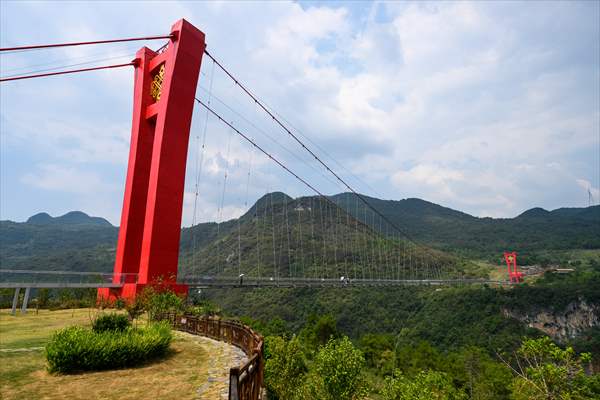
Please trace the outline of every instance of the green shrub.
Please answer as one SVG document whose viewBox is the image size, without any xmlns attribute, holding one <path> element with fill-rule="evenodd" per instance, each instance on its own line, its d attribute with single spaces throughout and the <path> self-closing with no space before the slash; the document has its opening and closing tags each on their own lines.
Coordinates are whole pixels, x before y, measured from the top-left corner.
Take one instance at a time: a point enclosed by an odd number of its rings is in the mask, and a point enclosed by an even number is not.
<svg viewBox="0 0 600 400">
<path fill-rule="evenodd" d="M 450 376 L 442 372 L 434 371 L 422 371 L 413 377 L 409 378 L 402 374 L 401 370 L 396 370 L 393 377 L 387 377 L 381 393 L 384 400 L 403 400 L 407 399 L 416 400 L 462 400 L 467 399 L 467 395 L 455 387 Z"/>
<path fill-rule="evenodd" d="M 356 400 L 365 398 L 368 390 L 363 372 L 365 361 L 363 353 L 353 345 L 348 337 L 344 336 L 339 339 L 332 339 L 324 346 L 320 348 L 316 356 L 302 388 L 300 397 L 304 399 L 337 400 Z"/>
<path fill-rule="evenodd" d="M 301 344 L 296 336 L 289 341 L 277 336 L 267 336 L 265 339 L 265 357 L 264 382 L 266 387 L 269 392 L 268 398 L 290 400 L 298 398 L 298 389 L 303 383 L 307 369 L 302 353 Z"/>
<path fill-rule="evenodd" d="M 99 333 L 109 331 L 124 331 L 129 328 L 131 324 L 127 316 L 123 314 L 110 313 L 98 316 L 93 322 L 92 328 L 94 332 Z"/>
<path fill-rule="evenodd" d="M 185 306 L 183 297 L 172 291 L 158 287 L 148 286 L 141 292 L 141 300 L 144 304 L 150 320 L 156 320 L 163 314 L 171 312 L 185 312 Z"/>
<path fill-rule="evenodd" d="M 80 371 L 114 369 L 138 365 L 142 362 L 165 354 L 172 339 L 171 328 L 167 323 L 157 323 L 145 328 L 129 328 L 123 331 L 110 330 L 98 333 L 81 327 L 70 327 L 57 331 L 46 346 L 45 351 L 49 371 L 65 373 Z"/>
</svg>

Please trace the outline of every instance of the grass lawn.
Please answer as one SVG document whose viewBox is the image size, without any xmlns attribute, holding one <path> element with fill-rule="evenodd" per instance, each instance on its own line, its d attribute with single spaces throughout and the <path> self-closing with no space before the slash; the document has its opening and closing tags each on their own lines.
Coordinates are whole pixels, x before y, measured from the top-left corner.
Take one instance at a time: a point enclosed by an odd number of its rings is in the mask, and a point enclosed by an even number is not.
<svg viewBox="0 0 600 400">
<path fill-rule="evenodd" d="M 98 311 L 93 309 L 75 309 L 54 311 L 40 310 L 37 316 L 34 309 L 25 315 L 10 316 L 9 310 L 0 310 L 0 399 L 6 400 L 13 399 L 136 399 L 144 398 L 173 399 L 194 399 L 198 397 L 196 390 L 208 379 L 208 353 L 199 343 L 188 339 L 183 335 L 176 334 L 171 346 L 172 351 L 167 357 L 138 367 L 111 371 L 92 372 L 69 375 L 55 375 L 47 373 L 43 347 L 56 329 L 72 325 L 81 325 L 90 326 L 91 320 Z"/>
</svg>

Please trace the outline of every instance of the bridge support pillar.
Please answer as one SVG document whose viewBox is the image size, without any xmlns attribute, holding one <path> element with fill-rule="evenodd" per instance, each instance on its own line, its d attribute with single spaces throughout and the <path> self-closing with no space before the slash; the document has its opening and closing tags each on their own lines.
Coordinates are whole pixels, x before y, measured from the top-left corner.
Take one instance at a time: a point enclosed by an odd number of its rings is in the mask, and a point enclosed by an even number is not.
<svg viewBox="0 0 600 400">
<path fill-rule="evenodd" d="M 164 51 L 158 53 L 144 47 L 136 54 L 133 120 L 129 159 L 115 264 L 113 282 L 123 284 L 121 289 L 100 289 L 98 293 L 99 298 L 111 300 L 118 298 L 132 299 L 144 286 L 157 284 L 169 287 L 179 293 L 187 293 L 187 287 L 176 283 L 177 275 L 185 174 L 190 129 L 196 89 L 205 43 L 204 34 L 185 20 L 179 20 L 171 28 L 172 37 Z M 130 281 L 123 281 L 121 277 L 125 274 L 137 274 L 137 278 Z"/>
<path fill-rule="evenodd" d="M 16 288 L 15 291 L 13 298 L 11 313 L 11 315 L 16 315 L 16 311 L 18 304 L 19 296 L 20 292 L 20 288 Z"/>
<path fill-rule="evenodd" d="M 28 300 L 29 300 L 31 288 L 30 287 L 26 287 L 24 297 L 21 309 L 21 314 L 26 314 L 27 312 Z"/>
</svg>

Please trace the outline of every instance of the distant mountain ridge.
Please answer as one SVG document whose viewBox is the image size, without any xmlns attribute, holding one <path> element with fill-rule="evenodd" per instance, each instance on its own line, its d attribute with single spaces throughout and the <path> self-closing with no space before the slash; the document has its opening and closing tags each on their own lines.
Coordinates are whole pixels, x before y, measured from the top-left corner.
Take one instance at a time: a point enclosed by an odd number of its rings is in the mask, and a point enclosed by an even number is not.
<svg viewBox="0 0 600 400">
<path fill-rule="evenodd" d="M 517 251 L 521 263 L 537 263 L 544 262 L 540 255 L 551 261 L 547 251 L 561 251 L 575 249 L 600 249 L 600 206 L 581 208 L 561 208 L 550 211 L 539 208 L 532 208 L 513 218 L 480 218 L 421 199 L 385 200 L 364 196 L 366 200 L 414 240 L 431 247 L 471 258 L 500 262 L 503 250 Z M 30 268 L 90 271 L 109 271 L 113 266 L 118 230 L 103 218 L 90 216 L 82 212 L 74 211 L 54 218 L 46 213 L 35 214 L 25 222 L 0 221 L 0 268 Z M 201 223 L 191 228 L 183 228 L 181 239 L 181 262 L 189 267 L 193 254 L 200 254 L 214 265 L 229 266 L 229 260 L 236 260 L 236 250 L 242 245 L 242 254 L 250 262 L 256 253 L 256 229 L 258 215 L 260 232 L 275 225 L 277 246 L 287 249 L 287 243 L 278 241 L 285 236 L 285 211 L 291 216 L 289 229 L 296 235 L 307 235 L 308 218 L 304 216 L 300 226 L 294 226 L 299 211 L 313 208 L 313 215 L 322 215 L 326 210 L 318 211 L 325 204 L 314 195 L 295 199 L 282 192 L 272 192 L 263 196 L 240 218 L 218 224 L 214 222 Z M 365 224 L 376 230 L 380 229 L 380 220 L 369 211 L 365 220 L 365 205 L 353 193 L 340 193 L 329 198 Z M 273 254 L 272 238 L 267 247 L 267 241 L 260 245 L 261 258 Z M 384 223 L 381 234 L 389 234 L 387 230 Z M 284 261 L 289 255 L 286 251 L 281 253 Z M 277 213 L 274 219 L 270 218 L 273 208 Z M 305 243 L 310 242 L 310 237 L 303 237 Z M 344 226 L 338 226 L 339 232 L 344 232 Z M 238 231 L 242 233 L 242 240 L 238 240 Z M 315 227 L 320 227 L 320 222 L 315 221 Z M 317 237 L 326 232 L 316 232 Z"/>
<path fill-rule="evenodd" d="M 581 208 L 559 208 L 550 212 L 539 207 L 528 210 L 513 218 L 503 218 L 477 217 L 423 200 L 411 198 L 402 200 L 383 200 L 367 196 L 363 196 L 369 204 L 378 210 L 415 240 L 446 251 L 457 251 L 469 257 L 478 258 L 492 258 L 506 250 L 513 250 L 530 255 L 548 250 L 593 249 L 600 249 L 600 205 Z M 360 219 L 364 219 L 364 205 L 350 193 L 343 193 L 331 197 L 339 204 Z M 537 263 L 538 259 L 532 259 L 527 262 Z"/>
<path fill-rule="evenodd" d="M 364 195 L 360 195 L 376 207 L 384 205 L 388 208 L 388 204 L 399 210 L 402 215 L 420 218 L 435 217 L 444 217 L 462 220 L 483 220 L 502 221 L 531 218 L 558 217 L 571 217 L 600 221 L 600 205 L 585 207 L 562 207 L 550 211 L 540 207 L 531 208 L 514 217 L 499 218 L 487 217 L 479 217 L 425 200 L 417 198 L 409 198 L 398 200 L 384 200 Z M 54 217 L 45 212 L 41 212 L 31 216 L 24 222 L 28 224 L 41 225 L 57 224 L 62 225 L 94 225 L 112 227 L 110 222 L 104 218 L 91 216 L 81 211 L 70 211 L 63 215 Z M 244 215 L 250 215 L 254 213 L 256 208 L 260 208 L 269 202 L 271 197 L 275 202 L 292 201 L 292 197 L 279 191 L 266 194 L 258 199 L 255 203 Z M 355 194 L 347 192 L 329 196 L 329 198 L 350 210 L 352 206 L 349 201 L 355 201 Z M 19 223 L 9 220 L 4 220 L 6 222 Z M 364 206 L 360 201 L 358 207 Z"/>
<path fill-rule="evenodd" d="M 114 263 L 114 256 L 118 232 L 118 228 L 113 226 L 103 218 L 90 216 L 82 212 L 74 211 L 57 217 L 53 217 L 46 213 L 39 213 L 32 216 L 25 222 L 0 221 L 0 269 L 28 269 L 102 272 L 111 270 Z"/>
<path fill-rule="evenodd" d="M 112 227 L 111 223 L 105 219 L 100 217 L 93 217 L 81 211 L 71 211 L 61 216 L 55 217 L 50 216 L 49 214 L 44 212 L 36 214 L 27 219 L 28 220 L 24 223 L 38 225 L 49 225 L 53 224 L 60 225 L 90 225 Z"/>
</svg>

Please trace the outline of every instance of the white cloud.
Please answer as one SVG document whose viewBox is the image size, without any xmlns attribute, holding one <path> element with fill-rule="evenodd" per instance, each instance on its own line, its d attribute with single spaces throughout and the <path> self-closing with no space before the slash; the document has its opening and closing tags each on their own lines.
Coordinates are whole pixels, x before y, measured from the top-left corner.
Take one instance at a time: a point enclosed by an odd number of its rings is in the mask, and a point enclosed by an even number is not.
<svg viewBox="0 0 600 400">
<path fill-rule="evenodd" d="M 37 166 L 37 171 L 25 174 L 22 178 L 22 183 L 45 190 L 58 191 L 83 195 L 94 196 L 99 193 L 105 193 L 114 191 L 116 189 L 115 184 L 104 182 L 100 176 L 95 172 L 83 171 L 73 168 L 66 168 L 59 165 L 48 164 Z"/>
<path fill-rule="evenodd" d="M 31 6 L 3 5 L 3 40 L 16 40 L 17 25 L 6 19 L 18 13 L 20 24 L 38 21 L 46 37 L 17 37 L 22 41 L 72 40 L 79 37 L 102 38 L 166 32 L 174 20 L 183 16 L 205 32 L 210 50 L 253 91 L 386 198 L 422 197 L 478 215 L 511 216 L 529 207 L 584 205 L 572 189 L 581 185 L 576 179 L 595 182 L 598 178 L 596 154 L 600 116 L 597 20 L 598 4 L 449 2 L 435 3 L 374 3 L 367 15 L 354 9 L 365 5 L 347 2 L 307 8 L 292 2 L 251 2 L 169 3 L 169 7 L 136 3 L 98 3 L 93 7 L 72 3 L 61 8 L 60 24 L 52 16 L 56 5 Z M 21 175 L 39 176 L 32 166 L 48 163 L 68 171 L 77 165 L 97 164 L 102 181 L 123 185 L 113 171 L 126 163 L 131 119 L 131 70 L 93 74 L 72 80 L 38 80 L 35 84 L 5 85 L 0 93 L 3 137 L 12 147 L 16 142 L 31 166 L 20 171 Z M 227 129 L 210 120 L 201 184 L 204 218 L 215 218 L 224 171 L 230 165 L 226 201 L 230 216 L 236 215 L 244 201 L 249 146 L 235 138 L 227 156 Z M 213 106 L 295 170 L 316 181 L 325 193 L 342 190 L 309 167 L 318 165 L 239 93 L 239 89 L 216 70 L 213 92 L 279 142 L 273 142 L 214 100 Z M 255 156 L 252 170 L 254 199 L 267 189 L 309 193 L 264 157 Z M 194 116 L 185 191 L 194 191 L 194 152 L 204 119 L 204 110 Z M 80 48 L 58 53 L 70 57 L 92 56 L 93 49 Z M 200 85 L 207 89 L 211 63 L 205 58 Z M 34 60 L 33 54 L 22 54 L 14 66 Z M 116 195 L 111 207 L 118 213 L 122 195 Z M 106 47 L 108 56 L 118 55 L 122 47 Z M 357 189 L 373 194 L 365 185 Z M 0 61 L 3 68 L 8 67 L 4 56 Z M 185 212 L 190 205 L 187 194 Z"/>
</svg>

